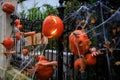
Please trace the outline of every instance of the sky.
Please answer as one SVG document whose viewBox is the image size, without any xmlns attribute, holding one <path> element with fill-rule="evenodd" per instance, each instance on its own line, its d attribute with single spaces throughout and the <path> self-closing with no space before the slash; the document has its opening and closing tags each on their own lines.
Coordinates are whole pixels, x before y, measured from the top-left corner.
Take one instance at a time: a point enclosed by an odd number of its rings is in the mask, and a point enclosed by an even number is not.
<svg viewBox="0 0 120 80">
<path fill-rule="evenodd" d="M 27 0 L 23 2 L 24 7 L 26 8 L 24 9 L 29 9 L 33 7 L 34 3 L 38 3 L 37 6 L 39 7 L 43 5 L 44 4 L 49 4 L 53 6 L 59 6 L 59 1 L 57 0 Z M 21 6 L 19 3 L 17 8 L 19 9 L 17 9 L 19 13 L 20 12 L 22 11 Z"/>
</svg>

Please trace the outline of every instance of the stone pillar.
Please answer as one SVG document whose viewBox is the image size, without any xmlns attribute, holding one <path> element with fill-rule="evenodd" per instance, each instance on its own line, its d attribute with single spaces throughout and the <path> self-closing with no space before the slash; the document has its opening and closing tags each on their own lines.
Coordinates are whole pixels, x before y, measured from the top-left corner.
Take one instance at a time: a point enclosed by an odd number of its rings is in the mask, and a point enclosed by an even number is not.
<svg viewBox="0 0 120 80">
<path fill-rule="evenodd" d="M 10 37 L 10 35 L 12 31 L 12 26 L 10 24 L 11 22 L 10 15 L 3 12 L 2 9 L 1 3 L 4 3 L 5 1 L 9 1 L 7 0 L 1 0 L 0 3 L 0 42 L 1 44 L 2 43 L 5 37 Z M 0 75 L 0 76 L 3 80 L 5 76 L 5 71 L 7 67 L 7 66 L 9 63 L 9 62 L 3 54 L 2 54 L 5 50 L 4 45 L 3 47 L 0 43 Z M 10 1 L 13 3 L 14 3 L 14 4 L 16 7 L 17 9 L 17 0 L 13 0 L 9 0 Z M 17 11 L 13 12 L 16 13 L 16 12 Z"/>
</svg>

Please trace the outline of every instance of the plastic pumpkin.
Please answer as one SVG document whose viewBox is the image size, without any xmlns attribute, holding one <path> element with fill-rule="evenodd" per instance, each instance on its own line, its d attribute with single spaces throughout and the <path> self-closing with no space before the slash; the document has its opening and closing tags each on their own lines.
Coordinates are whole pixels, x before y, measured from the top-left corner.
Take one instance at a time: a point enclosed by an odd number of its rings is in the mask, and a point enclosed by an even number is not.
<svg viewBox="0 0 120 80">
<path fill-rule="evenodd" d="M 39 58 L 37 59 L 42 60 L 47 60 L 45 56 L 43 55 L 41 55 L 37 57 Z"/>
<path fill-rule="evenodd" d="M 4 39 L 2 44 L 3 44 L 6 49 L 9 50 L 13 48 L 14 46 L 14 42 L 13 38 L 8 37 Z"/>
<path fill-rule="evenodd" d="M 90 46 L 91 43 L 88 37 L 85 33 L 84 31 L 80 30 L 76 30 L 72 32 L 69 37 L 69 46 L 70 50 L 73 54 L 78 55 L 85 54 L 88 50 Z"/>
<path fill-rule="evenodd" d="M 85 56 L 87 60 L 87 65 L 91 66 L 96 64 L 97 60 L 95 56 L 91 56 L 93 55 L 89 53 L 90 54 L 86 54 L 86 56 Z"/>
<path fill-rule="evenodd" d="M 74 65 L 75 70 L 79 71 L 78 70 L 82 67 L 80 66 L 83 65 L 85 69 L 86 63 L 86 59 L 84 58 L 80 58 L 75 60 Z"/>
<path fill-rule="evenodd" d="M 29 52 L 28 49 L 24 49 L 23 48 L 22 53 L 25 57 L 28 53 Z"/>
<path fill-rule="evenodd" d="M 18 19 L 17 18 L 14 22 L 15 26 L 20 25 L 20 20 Z"/>
<path fill-rule="evenodd" d="M 62 21 L 58 16 L 50 15 L 46 17 L 43 22 L 42 28 L 42 32 L 46 37 L 51 38 L 57 38 L 61 36 L 63 32 L 64 28 L 63 22 Z"/>
<path fill-rule="evenodd" d="M 16 40 L 20 40 L 21 36 L 21 32 L 16 32 L 15 36 L 16 38 Z"/>
<path fill-rule="evenodd" d="M 45 56 L 43 55 L 37 55 L 39 56 L 35 56 L 36 61 L 43 60 L 47 60 Z"/>
<path fill-rule="evenodd" d="M 53 77 L 51 76 L 55 73 L 54 72 L 53 66 L 44 66 L 40 65 L 37 70 L 36 75 L 37 78 L 41 80 L 47 80 L 51 77 Z M 45 60 L 39 60 L 40 63 L 47 63 L 49 61 Z M 43 57 L 43 56 L 42 55 L 42 57 Z M 37 63 L 36 62 L 36 64 L 37 64 Z"/>
<path fill-rule="evenodd" d="M 15 7 L 13 3 L 9 2 L 4 2 L 2 5 L 2 9 L 5 13 L 10 14 L 14 12 L 15 11 Z"/>
<path fill-rule="evenodd" d="M 19 24 L 16 26 L 19 30 L 22 30 L 23 28 L 23 26 Z"/>
</svg>

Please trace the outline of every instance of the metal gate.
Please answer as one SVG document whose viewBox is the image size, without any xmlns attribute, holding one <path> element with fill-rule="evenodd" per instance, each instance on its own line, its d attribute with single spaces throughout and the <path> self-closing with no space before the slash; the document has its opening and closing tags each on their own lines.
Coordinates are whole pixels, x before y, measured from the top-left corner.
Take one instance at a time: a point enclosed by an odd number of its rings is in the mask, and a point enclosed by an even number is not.
<svg viewBox="0 0 120 80">
<path fill-rule="evenodd" d="M 97 36 L 97 40 L 98 39 L 96 44 L 98 48 L 99 48 L 106 54 L 101 55 L 97 57 L 98 61 L 96 65 L 91 67 L 91 66 L 86 68 L 86 72 L 83 74 L 79 73 L 81 72 L 76 72 L 74 69 L 74 62 L 76 58 L 70 51 L 69 48 L 69 37 L 70 33 L 76 29 L 76 27 L 75 23 L 77 20 L 86 19 L 85 15 L 83 15 L 78 12 L 80 10 L 78 10 L 73 13 L 71 13 L 64 17 L 64 9 L 63 2 L 60 2 L 60 7 L 58 7 L 58 12 L 59 12 L 58 16 L 62 19 L 63 19 L 65 26 L 65 31 L 61 37 L 57 39 L 48 39 L 48 43 L 47 45 L 41 44 L 39 45 L 40 47 L 37 45 L 30 46 L 26 47 L 27 48 L 29 48 L 35 55 L 39 55 L 41 51 L 44 51 L 44 54 L 50 62 L 51 61 L 55 60 L 58 61 L 58 66 L 54 68 L 54 74 L 49 80 L 90 80 L 119 80 L 120 78 L 118 74 L 120 74 L 117 70 L 119 70 L 120 67 L 115 65 L 115 62 L 120 59 L 117 57 L 120 56 L 118 53 L 120 52 L 119 39 L 119 35 L 114 36 L 117 37 L 118 44 L 115 48 L 112 53 L 107 49 L 102 46 L 104 45 L 107 40 L 111 40 L 113 38 L 108 36 L 114 34 L 110 33 L 111 29 L 117 29 L 120 25 L 115 25 L 118 27 L 109 27 L 110 25 L 110 23 L 114 23 L 115 22 L 110 22 L 106 16 L 103 16 L 102 9 L 103 8 L 99 7 L 98 8 L 94 10 L 96 10 L 99 12 L 95 13 L 98 15 L 98 19 L 99 21 L 93 26 L 96 26 L 91 29 L 88 28 L 88 32 L 91 39 L 92 40 L 94 36 L 93 36 L 92 31 L 95 30 L 97 34 L 95 36 Z M 21 53 L 22 49 L 25 48 L 21 46 L 24 44 L 24 40 L 20 40 L 19 42 L 15 40 L 16 41 L 15 44 L 16 44 L 15 48 L 17 52 L 17 54 L 12 56 L 11 64 L 16 68 L 20 70 L 22 69 L 24 74 L 32 78 L 34 79 L 32 80 L 39 80 L 34 76 L 35 74 L 35 72 L 32 76 L 27 73 L 27 69 L 31 68 L 30 67 L 30 64 L 28 67 L 28 63 L 30 63 L 32 65 L 36 64 L 35 63 L 34 59 L 28 56 L 27 57 L 22 56 Z M 36 20 L 32 20 L 28 18 L 20 19 L 22 24 L 24 27 L 25 28 L 21 31 L 25 32 L 32 31 L 41 32 L 42 24 L 43 20 L 42 18 L 41 20 L 42 14 L 40 18 Z M 19 19 L 19 17 L 15 15 L 11 15 L 12 20 L 13 18 L 13 23 L 15 19 Z M 20 44 L 19 51 L 19 52 L 17 51 L 18 43 Z M 102 3 L 100 2 L 95 3 L 100 6 Z M 112 45 L 110 46 L 114 48 L 115 45 L 110 44 Z M 23 63 L 23 57 L 25 58 L 25 61 Z M 118 31 L 117 34 L 120 34 L 120 31 Z M 87 9 L 87 8 L 83 6 L 83 8 Z M 109 23 L 106 22 L 107 19 Z M 119 23 L 117 22 L 115 23 L 117 24 Z M 111 16 L 110 14 L 109 17 Z M 80 28 L 79 26 L 78 29 Z M 99 8 L 101 9 L 97 9 Z M 118 11 L 119 13 L 119 10 Z M 98 25 L 99 24 L 101 25 Z"/>
</svg>

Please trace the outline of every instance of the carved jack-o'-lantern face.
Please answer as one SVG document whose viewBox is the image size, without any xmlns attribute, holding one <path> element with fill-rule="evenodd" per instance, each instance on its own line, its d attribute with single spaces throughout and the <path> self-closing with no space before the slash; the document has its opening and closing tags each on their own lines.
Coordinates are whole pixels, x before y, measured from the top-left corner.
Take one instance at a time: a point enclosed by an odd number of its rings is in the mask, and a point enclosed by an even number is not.
<svg viewBox="0 0 120 80">
<path fill-rule="evenodd" d="M 61 36 L 63 32 L 64 28 L 62 20 L 58 17 L 56 16 L 51 15 L 47 16 L 43 22 L 42 28 L 42 32 L 46 37 L 51 38 L 57 38 Z"/>
<path fill-rule="evenodd" d="M 69 37 L 69 47 L 71 52 L 76 55 L 83 54 L 85 54 L 88 50 L 91 43 L 87 35 L 86 35 L 84 31 L 80 30 L 76 30 L 72 32 Z"/>
</svg>

